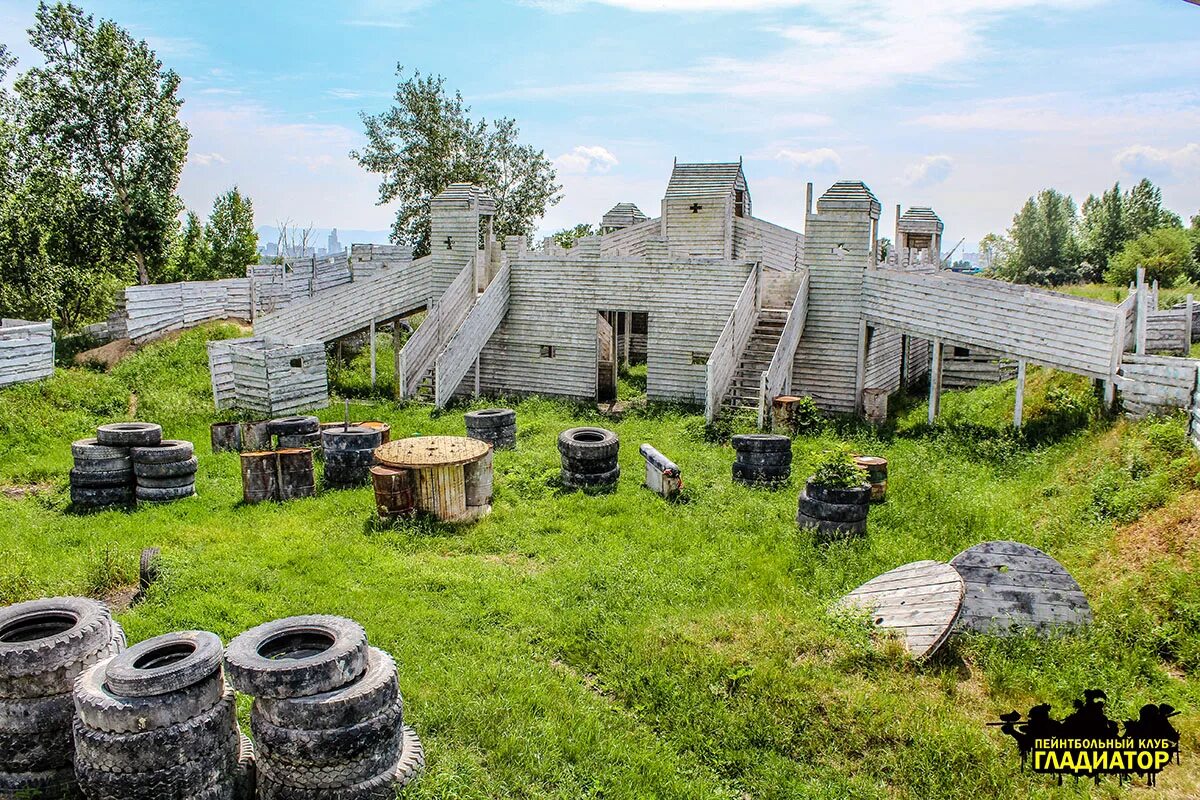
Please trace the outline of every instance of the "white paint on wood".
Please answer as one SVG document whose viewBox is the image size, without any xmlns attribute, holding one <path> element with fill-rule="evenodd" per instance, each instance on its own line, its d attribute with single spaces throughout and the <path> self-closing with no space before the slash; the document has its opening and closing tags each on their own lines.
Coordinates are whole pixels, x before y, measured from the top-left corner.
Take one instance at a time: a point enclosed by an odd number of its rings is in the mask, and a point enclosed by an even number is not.
<svg viewBox="0 0 1200 800">
<path fill-rule="evenodd" d="M 935 653 L 951 635 L 963 602 L 965 583 L 956 570 L 945 562 L 931 561 L 918 561 L 893 569 L 861 585 L 839 601 L 838 607 L 868 613 L 875 628 L 897 632 L 908 653 L 915 659 L 923 659 Z"/>
</svg>

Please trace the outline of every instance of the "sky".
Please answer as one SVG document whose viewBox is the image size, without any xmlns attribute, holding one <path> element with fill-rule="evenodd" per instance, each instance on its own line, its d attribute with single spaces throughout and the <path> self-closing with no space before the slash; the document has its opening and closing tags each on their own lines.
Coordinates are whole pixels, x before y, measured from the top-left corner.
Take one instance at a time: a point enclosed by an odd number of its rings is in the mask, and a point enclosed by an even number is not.
<svg viewBox="0 0 1200 800">
<path fill-rule="evenodd" d="M 895 205 L 931 205 L 944 220 L 946 249 L 965 237 L 967 251 L 987 232 L 1001 232 L 1027 197 L 1050 186 L 1077 198 L 1147 176 L 1162 186 L 1165 203 L 1186 218 L 1200 211 L 1200 6 L 1179 0 L 436 0 L 347 0 L 337 3 L 206 0 L 99 0 L 81 3 L 89 13 L 114 20 L 153 46 L 166 66 L 178 71 L 191 143 L 179 190 L 187 206 L 206 215 L 214 197 L 235 183 L 252 198 L 260 226 L 284 221 L 368 232 L 388 230 L 395 210 L 378 204 L 378 180 L 348 157 L 363 141 L 361 115 L 389 107 L 398 65 L 443 75 L 479 116 L 516 118 L 524 141 L 544 150 L 556 165 L 565 196 L 540 222 L 540 233 L 598 219 L 611 205 L 628 200 L 655 217 L 675 157 L 683 161 L 744 161 L 756 216 L 801 230 L 806 181 L 820 193 L 838 179 L 864 180 L 883 204 L 882 232 L 893 230 Z M 35 59 L 25 40 L 36 2 L 0 0 L 0 37 L 27 66 Z"/>
</svg>

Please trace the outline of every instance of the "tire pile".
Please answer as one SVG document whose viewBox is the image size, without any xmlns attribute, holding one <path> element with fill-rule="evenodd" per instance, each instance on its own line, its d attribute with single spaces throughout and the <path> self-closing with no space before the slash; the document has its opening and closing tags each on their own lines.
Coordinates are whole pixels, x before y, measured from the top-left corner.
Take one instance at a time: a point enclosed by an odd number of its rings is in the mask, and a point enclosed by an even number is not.
<svg viewBox="0 0 1200 800">
<path fill-rule="evenodd" d="M 865 484 L 859 487 L 837 488 L 819 485 L 810 480 L 799 494 L 796 522 L 800 528 L 812 528 L 816 530 L 818 540 L 827 540 L 865 535 L 871 499 L 871 484 Z"/>
<path fill-rule="evenodd" d="M 125 635 L 104 604 L 81 598 L 47 598 L 0 608 L 0 797 L 35 797 L 44 800 L 74 800 L 80 796 L 73 765 L 75 753 L 72 731 L 75 709 L 72 692 L 76 677 L 92 666 L 125 649 Z"/>
<path fill-rule="evenodd" d="M 132 422 L 107 424 L 99 427 L 95 438 L 77 440 L 71 444 L 74 466 L 70 474 L 71 503 L 79 510 L 90 510 L 130 504 L 135 500 L 150 502 L 165 502 L 194 496 L 197 464 L 192 443 L 180 440 L 163 440 L 161 426 L 151 423 Z"/>
<path fill-rule="evenodd" d="M 516 449 L 516 412 L 511 409 L 494 408 L 468 412 L 464 415 L 467 437 L 487 442 L 497 449 Z"/>
<path fill-rule="evenodd" d="M 370 469 L 375 463 L 374 452 L 382 443 L 383 430 L 362 426 L 338 425 L 327 427 L 319 434 L 324 455 L 324 487 L 331 489 L 346 489 L 365 485 L 371 481 Z"/>
<path fill-rule="evenodd" d="M 403 723 L 403 708 L 394 661 L 385 652 L 368 646 L 365 630 L 353 620 L 316 614 L 267 622 L 240 635 L 229 644 L 224 657 L 228 676 L 238 691 L 254 696 L 250 723 L 255 740 L 259 799 L 271 800 L 392 800 L 395 790 L 414 780 L 424 767 L 423 749 L 414 731 Z"/>
<path fill-rule="evenodd" d="M 561 481 L 566 488 L 584 488 L 616 485 L 620 476 L 620 468 L 618 464 L 619 438 L 614 432 L 599 427 L 579 427 L 566 430 L 558 435 L 558 447 L 561 457 Z"/>
<path fill-rule="evenodd" d="M 272 419 L 267 424 L 268 435 L 275 437 L 277 449 L 307 448 L 312 449 L 316 454 L 320 452 L 322 442 L 320 422 L 316 416 L 304 415 Z"/>
<path fill-rule="evenodd" d="M 769 434 L 740 434 L 732 437 L 732 445 L 737 453 L 732 469 L 732 478 L 736 482 L 748 485 L 776 486 L 785 482 L 790 478 L 792 458 L 791 439 L 785 436 Z"/>
<path fill-rule="evenodd" d="M 235 694 L 226 684 L 222 668 L 223 647 L 219 636 L 202 630 L 164 634 L 141 642 L 113 658 L 93 666 L 79 677 L 75 686 L 75 773 L 87 800 L 252 800 L 254 782 L 252 749 L 237 727 Z"/>
</svg>

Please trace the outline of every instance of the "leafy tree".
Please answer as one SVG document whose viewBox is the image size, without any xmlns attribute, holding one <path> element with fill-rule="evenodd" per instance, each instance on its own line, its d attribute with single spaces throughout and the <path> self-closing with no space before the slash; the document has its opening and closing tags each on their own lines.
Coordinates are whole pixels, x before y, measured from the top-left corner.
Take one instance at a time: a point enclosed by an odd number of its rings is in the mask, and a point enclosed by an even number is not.
<svg viewBox="0 0 1200 800">
<path fill-rule="evenodd" d="M 209 266 L 211 257 L 205 233 L 204 224 L 199 215 L 192 211 L 188 211 L 181 235 L 178 237 L 167 273 L 162 276 L 160 282 L 169 282 L 207 279 L 209 273 Z"/>
<path fill-rule="evenodd" d="M 1144 177 L 1124 197 L 1124 209 L 1126 233 L 1126 240 L 1139 237 L 1158 228 L 1169 227 L 1182 227 L 1182 221 L 1179 216 L 1163 208 L 1162 203 L 1161 190 Z"/>
<path fill-rule="evenodd" d="M 1129 237 L 1124 212 L 1124 200 L 1118 182 L 1099 197 L 1090 194 L 1082 205 L 1079 235 L 1082 260 L 1081 276 L 1084 280 L 1095 281 L 1102 278 L 1111 258 L 1120 251 Z"/>
<path fill-rule="evenodd" d="M 1046 189 L 1028 200 L 1015 217 L 1007 235 L 1010 246 L 999 263 L 993 263 L 993 271 L 998 277 L 1018 283 L 1058 285 L 1075 281 L 1078 277 L 1079 250 L 1075 235 L 1076 209 L 1073 200 L 1053 189 Z"/>
<path fill-rule="evenodd" d="M 112 257 L 135 264 L 139 282 L 148 283 L 151 273 L 165 265 L 180 206 L 175 193 L 186 152 L 189 133 L 177 117 L 182 102 L 177 96 L 180 78 L 174 71 L 166 70 L 146 42 L 136 40 L 110 20 L 97 23 L 74 4 L 39 4 L 29 42 L 41 55 L 44 65 L 32 68 L 16 80 L 15 89 L 23 107 L 28 135 L 50 151 L 61 168 L 70 172 L 82 191 L 91 196 L 90 204 L 105 203 L 113 207 L 100 215 L 114 225 L 111 235 Z"/>
<path fill-rule="evenodd" d="M 979 247 L 985 263 L 985 272 L 990 275 L 997 275 L 1001 271 L 1001 267 L 1011 250 L 1011 244 L 1004 236 L 990 232 L 980 240 Z"/>
<path fill-rule="evenodd" d="M 1193 254 L 1193 241 L 1187 231 L 1180 227 L 1161 227 L 1128 242 L 1119 254 L 1113 258 L 1106 276 L 1108 282 L 1120 285 L 1125 285 L 1135 280 L 1138 267 L 1145 267 L 1147 283 L 1157 280 L 1162 287 L 1173 287 L 1181 277 L 1192 272 L 1194 267 Z"/>
<path fill-rule="evenodd" d="M 1193 261 L 1195 270 L 1200 273 L 1200 212 L 1191 218 L 1191 226 L 1189 230 L 1193 243 Z M 1200 280 L 1200 275 L 1193 274 L 1193 280 Z"/>
<path fill-rule="evenodd" d="M 406 78 L 404 67 L 397 67 L 398 82 L 392 108 L 376 115 L 361 114 L 368 145 L 350 153 L 366 170 L 383 175 L 379 190 L 379 203 L 400 202 L 390 239 L 413 246 L 416 257 L 429 253 L 431 198 L 453 183 L 465 182 L 483 186 L 496 200 L 495 230 L 498 236 L 531 234 L 534 221 L 561 198 L 554 170 L 544 152 L 519 143 L 519 131 L 514 120 L 504 117 L 490 123 L 483 119 L 474 120 L 460 93 L 447 94 L 444 77 L 415 73 Z"/>
<path fill-rule="evenodd" d="M 252 202 L 235 186 L 216 198 L 203 236 L 207 247 L 207 279 L 218 279 L 245 275 L 246 266 L 257 261 L 258 236 L 255 228 Z"/>
<path fill-rule="evenodd" d="M 581 238 L 595 235 L 597 233 L 591 224 L 587 223 L 580 223 L 573 227 L 562 229 L 552 234 L 550 238 L 559 246 L 568 249 L 574 246 L 576 240 Z"/>
</svg>

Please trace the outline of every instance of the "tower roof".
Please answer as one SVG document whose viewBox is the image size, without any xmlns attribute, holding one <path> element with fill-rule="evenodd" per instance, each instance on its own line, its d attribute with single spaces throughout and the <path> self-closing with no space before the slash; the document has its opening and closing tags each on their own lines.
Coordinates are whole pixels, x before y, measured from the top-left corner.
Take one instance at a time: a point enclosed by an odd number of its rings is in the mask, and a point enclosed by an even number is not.
<svg viewBox="0 0 1200 800">
<path fill-rule="evenodd" d="M 904 232 L 923 233 L 933 233 L 942 234 L 945 225 L 930 207 L 910 207 L 901 217 L 899 221 L 899 229 Z"/>
<path fill-rule="evenodd" d="M 732 195 L 737 188 L 745 189 L 746 185 L 741 162 L 719 163 L 694 163 L 686 164 L 677 162 L 674 166 L 665 196 L 669 198 L 676 197 L 725 196 Z"/>
<path fill-rule="evenodd" d="M 880 203 L 867 185 L 860 181 L 839 181 L 829 188 L 817 201 L 818 211 L 841 210 L 868 210 L 873 218 L 878 218 L 881 210 Z"/>
<path fill-rule="evenodd" d="M 633 203 L 619 203 L 602 216 L 601 227 L 624 228 L 644 221 L 649 218 Z"/>
<path fill-rule="evenodd" d="M 433 198 L 431 202 L 440 205 L 459 205 L 464 208 L 470 208 L 477 209 L 481 214 L 488 215 L 494 214 L 496 205 L 495 200 L 487 191 L 480 187 L 469 183 L 456 183 L 450 185 L 444 190 Z"/>
</svg>

